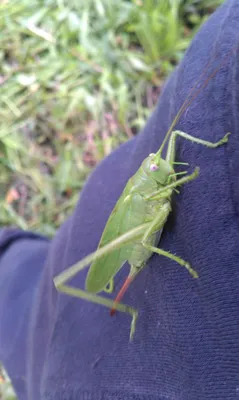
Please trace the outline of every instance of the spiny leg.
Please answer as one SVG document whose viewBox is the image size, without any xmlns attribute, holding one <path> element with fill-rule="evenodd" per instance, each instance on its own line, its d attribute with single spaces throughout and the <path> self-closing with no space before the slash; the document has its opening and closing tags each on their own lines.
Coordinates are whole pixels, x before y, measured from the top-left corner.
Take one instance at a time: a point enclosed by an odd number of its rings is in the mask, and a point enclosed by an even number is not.
<svg viewBox="0 0 239 400">
<path fill-rule="evenodd" d="M 113 308 L 118 311 L 130 314 L 131 318 L 132 316 L 130 335 L 130 340 L 132 340 L 135 332 L 135 328 L 136 322 L 138 315 L 138 311 L 132 307 L 129 306 L 122 303 L 119 303 L 115 304 L 115 301 L 110 299 L 105 298 L 96 294 L 90 293 L 78 288 L 76 288 L 63 284 L 59 284 L 55 284 L 57 290 L 68 295 L 82 299 L 87 300 L 96 304 L 102 305 L 111 309 Z"/>
<path fill-rule="evenodd" d="M 135 326 L 138 314 L 137 310 L 127 305 L 120 303 L 116 305 L 114 301 L 100 296 L 96 294 L 87 292 L 81 289 L 75 288 L 65 284 L 71 279 L 79 272 L 88 266 L 96 257 L 100 258 L 117 248 L 119 248 L 124 244 L 129 243 L 133 240 L 140 238 L 145 230 L 148 226 L 148 223 L 145 223 L 123 234 L 108 244 L 94 252 L 90 254 L 78 262 L 67 269 L 63 271 L 58 275 L 53 278 L 54 285 L 58 291 L 78 298 L 87 300 L 92 302 L 98 304 L 102 305 L 111 309 L 114 308 L 120 312 L 124 312 L 130 314 L 132 318 L 130 336 L 130 340 L 132 340 L 135 330 Z"/>
<path fill-rule="evenodd" d="M 164 225 L 166 221 L 165 220 L 165 210 L 162 209 L 157 216 L 150 226 L 148 228 L 143 236 L 142 243 L 143 246 L 152 252 L 162 255 L 176 262 L 187 269 L 190 274 L 195 278 L 198 278 L 198 273 L 192 268 L 190 264 L 181 258 L 172 254 L 169 252 L 158 248 L 151 245 L 147 242 L 151 235 L 155 233 L 155 231 L 159 231 Z M 168 208 L 169 212 L 171 208 L 169 203 L 165 203 L 168 204 Z"/>
<path fill-rule="evenodd" d="M 175 159 L 175 155 L 176 139 L 177 136 L 180 136 L 187 140 L 211 148 L 215 148 L 224 144 L 228 142 L 228 137 L 230 134 L 230 132 L 225 135 L 222 139 L 214 143 L 212 142 L 203 140 L 190 135 L 184 132 L 180 131 L 173 131 L 168 144 L 168 147 L 166 159 L 170 164 L 173 164 Z"/>
</svg>

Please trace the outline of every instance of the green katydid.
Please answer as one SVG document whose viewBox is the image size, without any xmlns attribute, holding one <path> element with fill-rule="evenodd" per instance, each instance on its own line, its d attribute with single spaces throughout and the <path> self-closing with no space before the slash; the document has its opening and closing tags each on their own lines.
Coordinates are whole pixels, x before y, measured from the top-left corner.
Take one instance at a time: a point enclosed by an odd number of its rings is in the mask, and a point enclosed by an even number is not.
<svg viewBox="0 0 239 400">
<path fill-rule="evenodd" d="M 229 134 L 228 132 L 220 141 L 214 143 L 196 138 L 184 132 L 173 129 L 180 117 L 196 96 L 221 67 L 220 65 L 209 77 L 198 90 L 195 86 L 182 105 L 166 135 L 158 151 L 145 158 L 136 173 L 130 178 L 109 217 L 101 237 L 97 250 L 64 271 L 54 278 L 54 283 L 57 290 L 66 294 L 90 301 L 107 307 L 111 309 L 111 315 L 116 310 L 130 314 L 132 318 L 130 334 L 130 340 L 134 335 L 136 322 L 138 314 L 137 310 L 120 302 L 123 295 L 130 284 L 144 267 L 151 256 L 155 253 L 166 257 L 186 268 L 193 278 L 198 278 L 198 274 L 188 262 L 179 257 L 157 247 L 160 240 L 161 234 L 171 209 L 171 200 L 173 192 L 179 186 L 194 180 L 200 172 L 197 167 L 192 174 L 176 179 L 180 173 L 175 173 L 174 164 L 186 164 L 175 162 L 176 141 L 177 137 L 181 137 L 192 142 L 211 148 L 215 148 L 227 142 Z M 97 294 L 102 291 L 113 292 L 113 280 L 118 271 L 122 268 L 127 260 L 130 265 L 130 272 L 118 295 L 114 301 Z M 69 286 L 67 282 L 79 272 L 91 264 L 85 283 L 85 290 Z M 165 159 L 162 158 L 162 151 L 168 140 L 168 145 Z"/>
</svg>

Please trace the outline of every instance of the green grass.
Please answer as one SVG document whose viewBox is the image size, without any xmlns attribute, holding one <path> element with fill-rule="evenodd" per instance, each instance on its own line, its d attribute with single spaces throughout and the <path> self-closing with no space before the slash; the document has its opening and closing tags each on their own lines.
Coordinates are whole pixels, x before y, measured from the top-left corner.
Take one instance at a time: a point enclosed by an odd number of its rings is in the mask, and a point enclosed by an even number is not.
<svg viewBox="0 0 239 400">
<path fill-rule="evenodd" d="M 51 236 L 71 212 L 88 175 L 98 162 L 120 144 L 136 134 L 144 125 L 156 103 L 164 80 L 180 60 L 198 28 L 222 0 L 64 0 L 2 0 L 0 4 L 0 164 L 0 226 L 15 224 L 23 229 L 30 229 Z M 0 400 L 12 398 L 3 394 L 3 388 L 10 383 L 6 380 L 0 386 Z"/>
<path fill-rule="evenodd" d="M 72 210 L 87 176 L 94 166 L 117 146 L 139 131 L 144 125 L 157 100 L 163 80 L 181 58 L 193 35 L 202 22 L 220 1 L 134 0 L 119 0 L 115 2 L 111 0 L 57 0 L 11 1 L 4 0 L 0 5 L 0 57 L 1 61 L 0 84 L 0 115 L 1 119 L 0 134 L 1 192 L 0 225 L 16 224 L 24 229 L 30 229 L 51 236 Z"/>
</svg>

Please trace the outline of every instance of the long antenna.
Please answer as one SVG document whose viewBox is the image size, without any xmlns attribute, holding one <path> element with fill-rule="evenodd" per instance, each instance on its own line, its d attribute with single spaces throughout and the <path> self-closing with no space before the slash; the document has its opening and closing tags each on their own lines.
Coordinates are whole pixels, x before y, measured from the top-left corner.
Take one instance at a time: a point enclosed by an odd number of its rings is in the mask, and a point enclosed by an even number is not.
<svg viewBox="0 0 239 400">
<path fill-rule="evenodd" d="M 200 81 L 206 73 L 208 70 L 213 59 L 214 59 L 214 55 L 210 58 L 206 66 L 198 79 L 183 103 L 175 117 L 171 125 L 166 134 L 158 152 L 156 153 L 157 157 L 161 157 L 162 151 L 174 127 L 185 110 L 191 105 L 193 101 L 203 88 L 205 88 L 209 82 L 216 74 L 224 64 L 229 56 L 234 50 L 236 48 L 233 48 L 225 55 L 222 61 L 218 67 L 211 73 L 201 86 L 197 89 L 197 86 Z"/>
</svg>

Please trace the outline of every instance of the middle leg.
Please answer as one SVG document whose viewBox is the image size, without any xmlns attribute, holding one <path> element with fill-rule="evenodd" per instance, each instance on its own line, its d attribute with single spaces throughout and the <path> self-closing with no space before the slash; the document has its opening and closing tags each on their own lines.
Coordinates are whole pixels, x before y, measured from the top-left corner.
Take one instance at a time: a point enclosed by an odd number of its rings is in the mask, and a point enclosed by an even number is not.
<svg viewBox="0 0 239 400">
<path fill-rule="evenodd" d="M 174 255 L 169 252 L 153 246 L 149 243 L 149 239 L 151 235 L 155 233 L 155 231 L 160 230 L 163 226 L 166 221 L 164 221 L 162 225 L 163 216 L 162 213 L 163 212 L 159 213 L 155 219 L 150 225 L 146 231 L 143 237 L 142 241 L 142 245 L 150 251 L 166 257 L 176 262 L 180 265 L 186 268 L 193 278 L 198 278 L 198 274 L 196 270 L 194 270 L 188 262 L 179 257 Z"/>
<path fill-rule="evenodd" d="M 153 200 L 160 199 L 160 198 L 163 192 L 167 192 L 169 190 L 181 185 L 189 182 L 195 179 L 199 174 L 199 169 L 200 168 L 196 167 L 193 173 L 176 181 L 164 187 L 163 187 L 147 196 L 146 199 L 155 199 Z"/>
</svg>

